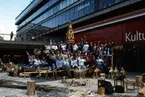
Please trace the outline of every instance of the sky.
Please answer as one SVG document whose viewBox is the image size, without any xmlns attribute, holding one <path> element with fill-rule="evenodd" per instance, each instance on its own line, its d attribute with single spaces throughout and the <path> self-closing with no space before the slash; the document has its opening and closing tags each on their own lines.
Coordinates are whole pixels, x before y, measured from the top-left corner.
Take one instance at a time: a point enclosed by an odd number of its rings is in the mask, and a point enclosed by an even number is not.
<svg viewBox="0 0 145 97">
<path fill-rule="evenodd" d="M 15 35 L 16 31 L 17 28 L 15 24 L 15 19 L 19 14 L 32 0 L 0 0 L 0 33 L 9 34 L 10 34 L 12 30 L 13 31 Z M 9 37 L 5 35 L 4 38 L 5 39 L 6 39 Z"/>
</svg>

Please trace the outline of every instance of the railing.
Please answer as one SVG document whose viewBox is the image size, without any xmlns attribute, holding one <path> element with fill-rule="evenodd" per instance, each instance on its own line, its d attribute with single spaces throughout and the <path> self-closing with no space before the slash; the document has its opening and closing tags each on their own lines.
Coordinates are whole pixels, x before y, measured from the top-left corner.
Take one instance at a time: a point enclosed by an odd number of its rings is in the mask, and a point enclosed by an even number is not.
<svg viewBox="0 0 145 97">
<path fill-rule="evenodd" d="M 0 41 L 11 41 L 9 40 L 14 41 L 16 36 L 14 33 L 12 38 L 11 35 L 12 34 L 8 34 L 0 33 Z"/>
<path fill-rule="evenodd" d="M 6 43 L 10 41 L 13 43 L 14 42 L 18 43 L 16 42 L 20 43 L 18 42 L 29 44 L 29 43 L 32 44 L 32 43 L 37 44 L 47 44 L 48 42 L 49 41 L 45 38 L 41 39 L 42 40 L 34 39 L 23 39 L 18 37 L 17 38 L 15 33 L 12 38 L 11 35 L 12 34 L 8 34 L 0 33 L 0 42 L 6 42 Z"/>
</svg>

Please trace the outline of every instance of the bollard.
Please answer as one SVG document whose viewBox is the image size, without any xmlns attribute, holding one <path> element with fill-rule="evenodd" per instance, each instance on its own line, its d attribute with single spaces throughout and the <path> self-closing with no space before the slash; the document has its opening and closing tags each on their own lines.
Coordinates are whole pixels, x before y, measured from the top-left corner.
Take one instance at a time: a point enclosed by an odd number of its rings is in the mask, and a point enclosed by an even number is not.
<svg viewBox="0 0 145 97">
<path fill-rule="evenodd" d="M 103 95 L 104 97 L 105 93 L 105 88 L 104 87 L 100 87 L 99 89 L 98 87 L 98 93 L 99 95 Z"/>
<path fill-rule="evenodd" d="M 35 83 L 32 79 L 31 81 L 27 81 L 27 95 L 30 96 L 34 96 L 35 94 Z"/>
</svg>

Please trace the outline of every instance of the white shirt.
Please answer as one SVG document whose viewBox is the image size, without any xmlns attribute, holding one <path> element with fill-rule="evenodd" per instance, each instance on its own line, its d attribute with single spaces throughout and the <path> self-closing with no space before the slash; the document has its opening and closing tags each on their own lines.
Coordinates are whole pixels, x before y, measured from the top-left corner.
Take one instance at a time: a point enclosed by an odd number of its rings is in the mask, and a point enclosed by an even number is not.
<svg viewBox="0 0 145 97">
<path fill-rule="evenodd" d="M 46 65 L 47 64 L 46 60 L 41 60 L 41 64 Z"/>
<path fill-rule="evenodd" d="M 104 60 L 102 59 L 98 59 L 96 60 L 98 65 L 102 65 L 103 62 L 104 64 Z"/>
<path fill-rule="evenodd" d="M 62 44 L 61 47 L 64 52 L 66 49 L 66 45 Z"/>
<path fill-rule="evenodd" d="M 79 62 L 79 66 L 84 66 L 84 63 L 87 61 L 84 59 L 80 59 L 78 60 Z"/>
<path fill-rule="evenodd" d="M 50 50 L 51 48 L 51 46 L 49 45 L 45 45 L 46 50 Z"/>
<path fill-rule="evenodd" d="M 33 64 L 34 60 L 35 59 L 29 58 L 29 63 L 32 64 Z"/>
<path fill-rule="evenodd" d="M 86 43 L 83 47 L 83 51 L 86 52 L 88 51 L 89 47 L 88 43 L 87 45 Z"/>
<path fill-rule="evenodd" d="M 63 60 L 63 65 L 65 66 L 69 66 L 69 61 L 67 60 Z"/>
<path fill-rule="evenodd" d="M 71 60 L 71 66 L 74 67 L 76 66 L 77 68 L 78 64 L 77 65 L 78 61 L 75 59 L 76 60 Z"/>
<path fill-rule="evenodd" d="M 74 52 L 75 51 L 78 50 L 78 46 L 75 44 L 73 47 Z"/>
<path fill-rule="evenodd" d="M 59 48 L 55 45 L 53 45 L 52 48 L 53 50 L 57 50 Z"/>
<path fill-rule="evenodd" d="M 34 59 L 34 65 L 38 65 L 37 66 L 41 64 L 41 61 L 38 59 Z"/>
</svg>

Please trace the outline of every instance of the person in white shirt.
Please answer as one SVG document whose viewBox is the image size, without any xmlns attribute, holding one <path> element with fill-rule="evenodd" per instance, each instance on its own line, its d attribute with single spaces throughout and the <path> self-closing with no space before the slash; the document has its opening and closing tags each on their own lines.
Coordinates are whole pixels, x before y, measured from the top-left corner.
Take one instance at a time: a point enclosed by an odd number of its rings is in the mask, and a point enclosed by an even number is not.
<svg viewBox="0 0 145 97">
<path fill-rule="evenodd" d="M 61 49 L 64 51 L 66 51 L 66 44 L 61 44 Z"/>
<path fill-rule="evenodd" d="M 46 50 L 50 50 L 51 48 L 52 47 L 48 44 L 46 44 L 45 47 Z"/>
<path fill-rule="evenodd" d="M 56 51 L 57 49 L 58 51 L 58 48 L 56 44 L 54 44 L 53 46 L 52 44 L 52 49 Z"/>
<path fill-rule="evenodd" d="M 77 59 L 73 57 L 73 59 L 71 61 L 71 65 L 74 69 L 78 68 L 78 60 Z"/>
<path fill-rule="evenodd" d="M 87 42 L 86 42 L 84 46 L 83 45 L 83 50 L 84 52 L 88 52 L 89 48 L 89 46 Z"/>
<path fill-rule="evenodd" d="M 51 51 L 51 47 L 48 43 L 46 46 L 45 44 L 45 49 L 44 53 L 49 53 L 50 49 Z"/>
<path fill-rule="evenodd" d="M 77 44 L 74 44 L 73 46 L 73 50 L 76 51 L 78 50 L 78 48 Z"/>
<path fill-rule="evenodd" d="M 41 63 L 42 67 L 46 67 L 47 65 L 47 61 L 45 57 L 42 57 Z"/>
<path fill-rule="evenodd" d="M 69 62 L 66 56 L 65 58 L 64 56 L 63 61 L 63 67 L 65 68 L 69 68 L 70 66 Z"/>
<path fill-rule="evenodd" d="M 62 67 L 64 71 L 64 75 L 67 76 L 71 75 L 70 74 L 69 70 L 70 66 L 70 64 L 68 58 L 69 57 L 64 57 L 63 60 L 63 66 Z"/>
<path fill-rule="evenodd" d="M 38 68 L 38 66 L 39 68 L 41 64 L 42 64 L 39 58 L 35 58 L 34 61 L 34 67 Z"/>
<path fill-rule="evenodd" d="M 81 69 L 85 69 L 86 68 L 85 65 L 86 60 L 82 57 L 84 56 L 80 56 L 80 58 L 78 60 L 79 68 Z"/>
</svg>

